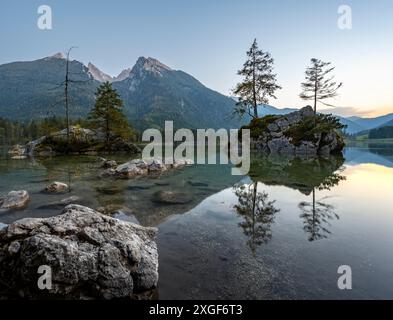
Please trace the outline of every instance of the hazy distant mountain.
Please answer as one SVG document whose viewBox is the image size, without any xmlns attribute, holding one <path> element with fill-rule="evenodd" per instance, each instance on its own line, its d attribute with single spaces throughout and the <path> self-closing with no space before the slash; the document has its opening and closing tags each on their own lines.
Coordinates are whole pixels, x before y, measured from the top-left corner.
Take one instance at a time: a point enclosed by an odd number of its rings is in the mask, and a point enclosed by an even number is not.
<svg viewBox="0 0 393 320">
<path fill-rule="evenodd" d="M 349 119 L 353 122 L 364 128 L 363 130 L 367 130 L 382 126 L 386 126 L 389 122 L 393 121 L 393 113 L 389 114 L 373 118 L 370 118 L 352 117 L 347 118 Z"/>
</svg>

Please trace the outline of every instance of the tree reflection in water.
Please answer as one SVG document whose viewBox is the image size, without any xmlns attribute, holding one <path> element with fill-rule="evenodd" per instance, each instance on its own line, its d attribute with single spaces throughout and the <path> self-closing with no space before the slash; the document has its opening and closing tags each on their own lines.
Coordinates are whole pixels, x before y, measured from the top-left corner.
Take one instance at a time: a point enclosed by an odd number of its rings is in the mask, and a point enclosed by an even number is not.
<svg viewBox="0 0 393 320">
<path fill-rule="evenodd" d="M 333 205 L 322 202 L 329 197 L 325 197 L 317 201 L 316 198 L 316 190 L 322 191 L 323 190 L 330 190 L 334 186 L 338 185 L 341 181 L 347 179 L 338 173 L 333 173 L 324 179 L 318 187 L 313 187 L 312 194 L 312 202 L 300 202 L 299 207 L 302 212 L 300 216 L 303 220 L 303 229 L 308 235 L 308 239 L 310 242 L 315 240 L 326 239 L 331 233 L 328 228 L 331 226 L 330 221 L 335 220 L 339 220 L 339 215 L 334 210 L 336 209 Z"/>
<path fill-rule="evenodd" d="M 300 218 L 303 220 L 304 230 L 308 235 L 309 241 L 327 238 L 330 233 L 329 229 L 331 221 L 339 218 L 333 205 L 326 203 L 327 197 L 317 200 L 316 197 L 317 191 L 328 190 L 337 185 L 346 178 L 342 175 L 341 169 L 345 159 L 340 154 L 338 156 L 307 158 L 276 156 L 253 156 L 249 175 L 252 181 L 248 198 L 244 196 L 239 197 L 243 193 L 237 192 L 236 194 L 239 198 L 238 212 L 242 207 L 250 207 L 248 216 L 252 217 L 252 198 L 256 200 L 255 187 L 258 183 L 262 183 L 267 186 L 284 186 L 297 191 L 312 198 L 311 202 L 301 202 L 298 206 L 302 211 Z M 271 238 L 270 226 L 272 222 L 265 218 L 267 231 L 265 233 L 261 232 L 263 240 L 258 243 L 266 242 Z M 269 203 L 266 194 L 262 207 L 269 208 Z M 250 220 L 252 226 L 252 220 L 248 219 L 245 223 L 245 227 Z M 242 217 L 246 210 L 240 210 Z M 271 206 L 275 202 L 270 202 Z M 247 231 L 247 234 L 253 234 Z"/>
<path fill-rule="evenodd" d="M 268 195 L 265 191 L 261 192 L 258 191 L 258 182 L 254 182 L 249 185 L 240 185 L 234 187 L 235 194 L 238 198 L 238 204 L 234 206 L 235 209 L 238 215 L 245 220 L 238 225 L 243 229 L 244 234 L 248 237 L 247 244 L 250 248 L 254 256 L 258 246 L 268 242 L 272 238 L 271 226 L 274 222 L 275 214 L 280 211 L 274 207 L 275 201 L 269 201 Z"/>
</svg>

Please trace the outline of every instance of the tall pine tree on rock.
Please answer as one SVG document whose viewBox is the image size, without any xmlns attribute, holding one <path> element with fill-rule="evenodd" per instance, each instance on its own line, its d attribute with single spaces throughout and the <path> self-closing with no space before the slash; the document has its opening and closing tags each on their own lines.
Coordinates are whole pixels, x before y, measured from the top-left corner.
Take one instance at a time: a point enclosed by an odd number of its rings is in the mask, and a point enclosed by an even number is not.
<svg viewBox="0 0 393 320">
<path fill-rule="evenodd" d="M 104 82 L 97 90 L 96 95 L 96 102 L 94 107 L 89 114 L 89 119 L 93 128 L 101 130 L 105 136 L 105 146 L 108 151 L 111 143 L 114 139 L 121 138 L 126 140 L 131 138 L 132 134 L 132 131 L 126 117 L 122 112 L 123 102 L 116 91 L 109 82 Z"/>
<path fill-rule="evenodd" d="M 234 112 L 237 115 L 241 117 L 247 114 L 253 118 L 258 118 L 258 105 L 269 104 L 269 98 L 276 98 L 275 91 L 282 88 L 277 83 L 276 76 L 273 72 L 273 67 L 274 61 L 269 52 L 264 52 L 258 48 L 257 40 L 255 39 L 251 47 L 247 53 L 248 59 L 244 64 L 242 69 L 238 71 L 238 75 L 244 77 L 243 81 L 237 85 L 233 92 L 238 99 Z"/>
<path fill-rule="evenodd" d="M 312 100 L 314 105 L 314 114 L 316 117 L 317 107 L 317 103 L 320 102 L 325 105 L 332 106 L 322 101 L 323 100 L 336 97 L 338 95 L 337 91 L 342 85 L 342 83 L 338 83 L 334 81 L 334 76 L 329 75 L 335 68 L 330 66 L 332 62 L 324 62 L 318 59 L 314 58 L 311 61 L 311 65 L 306 69 L 305 76 L 305 82 L 301 84 L 302 88 L 302 92 L 299 97 L 304 100 Z"/>
</svg>

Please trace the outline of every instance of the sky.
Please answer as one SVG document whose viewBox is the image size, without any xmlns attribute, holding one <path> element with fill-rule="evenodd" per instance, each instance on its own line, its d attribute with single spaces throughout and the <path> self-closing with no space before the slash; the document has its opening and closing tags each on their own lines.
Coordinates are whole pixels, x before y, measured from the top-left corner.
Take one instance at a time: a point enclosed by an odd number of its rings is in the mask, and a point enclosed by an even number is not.
<svg viewBox="0 0 393 320">
<path fill-rule="evenodd" d="M 334 110 L 343 115 L 377 116 L 393 111 L 393 0 L 245 0 L 152 0 L 148 1 L 122 0 L 103 1 L 91 0 L 0 0 L 0 64 L 16 61 L 34 60 L 60 52 L 64 52 L 70 45 L 79 47 L 72 52 L 72 58 L 86 63 L 91 62 L 109 75 L 116 75 L 126 68 L 132 67 L 139 56 L 154 57 L 172 68 L 182 70 L 192 75 L 208 87 L 229 96 L 240 79 L 236 73 L 246 59 L 246 51 L 256 37 L 260 48 L 271 53 L 274 59 L 278 82 L 283 87 L 269 103 L 279 108 L 288 107 L 302 107 L 308 103 L 299 99 L 300 85 L 304 78 L 304 72 L 312 57 L 331 62 L 336 68 L 334 72 L 337 80 L 344 83 L 339 96 L 328 102 L 339 107 Z M 40 30 L 37 26 L 38 15 L 37 10 L 40 5 L 49 5 L 52 10 L 52 30 Z M 352 29 L 340 29 L 337 24 L 340 17 L 338 9 L 341 4 L 350 6 L 352 13 Z"/>
</svg>

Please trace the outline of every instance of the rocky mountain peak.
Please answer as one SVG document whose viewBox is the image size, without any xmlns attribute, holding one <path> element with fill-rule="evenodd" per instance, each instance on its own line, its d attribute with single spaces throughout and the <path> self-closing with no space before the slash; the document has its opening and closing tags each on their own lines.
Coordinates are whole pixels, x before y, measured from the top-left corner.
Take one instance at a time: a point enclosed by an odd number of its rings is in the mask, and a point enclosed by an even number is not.
<svg viewBox="0 0 393 320">
<path fill-rule="evenodd" d="M 59 59 L 66 59 L 66 57 L 64 53 L 60 52 L 57 53 L 53 55 L 48 57 L 48 58 Z"/>
<path fill-rule="evenodd" d="M 128 69 L 123 70 L 117 77 L 113 78 L 113 82 L 118 81 L 122 81 L 129 77 L 131 73 L 131 68 L 126 68 Z"/>
<path fill-rule="evenodd" d="M 89 72 L 94 79 L 101 82 L 108 82 L 106 81 L 112 82 L 113 80 L 113 78 L 100 70 L 96 66 L 89 62 L 87 67 L 88 67 Z"/>
<path fill-rule="evenodd" d="M 143 57 L 139 57 L 135 65 L 132 70 L 132 73 L 138 74 L 143 71 L 148 71 L 161 75 L 163 71 L 171 71 L 172 69 L 167 66 L 156 59 L 149 57 L 147 58 Z"/>
</svg>

